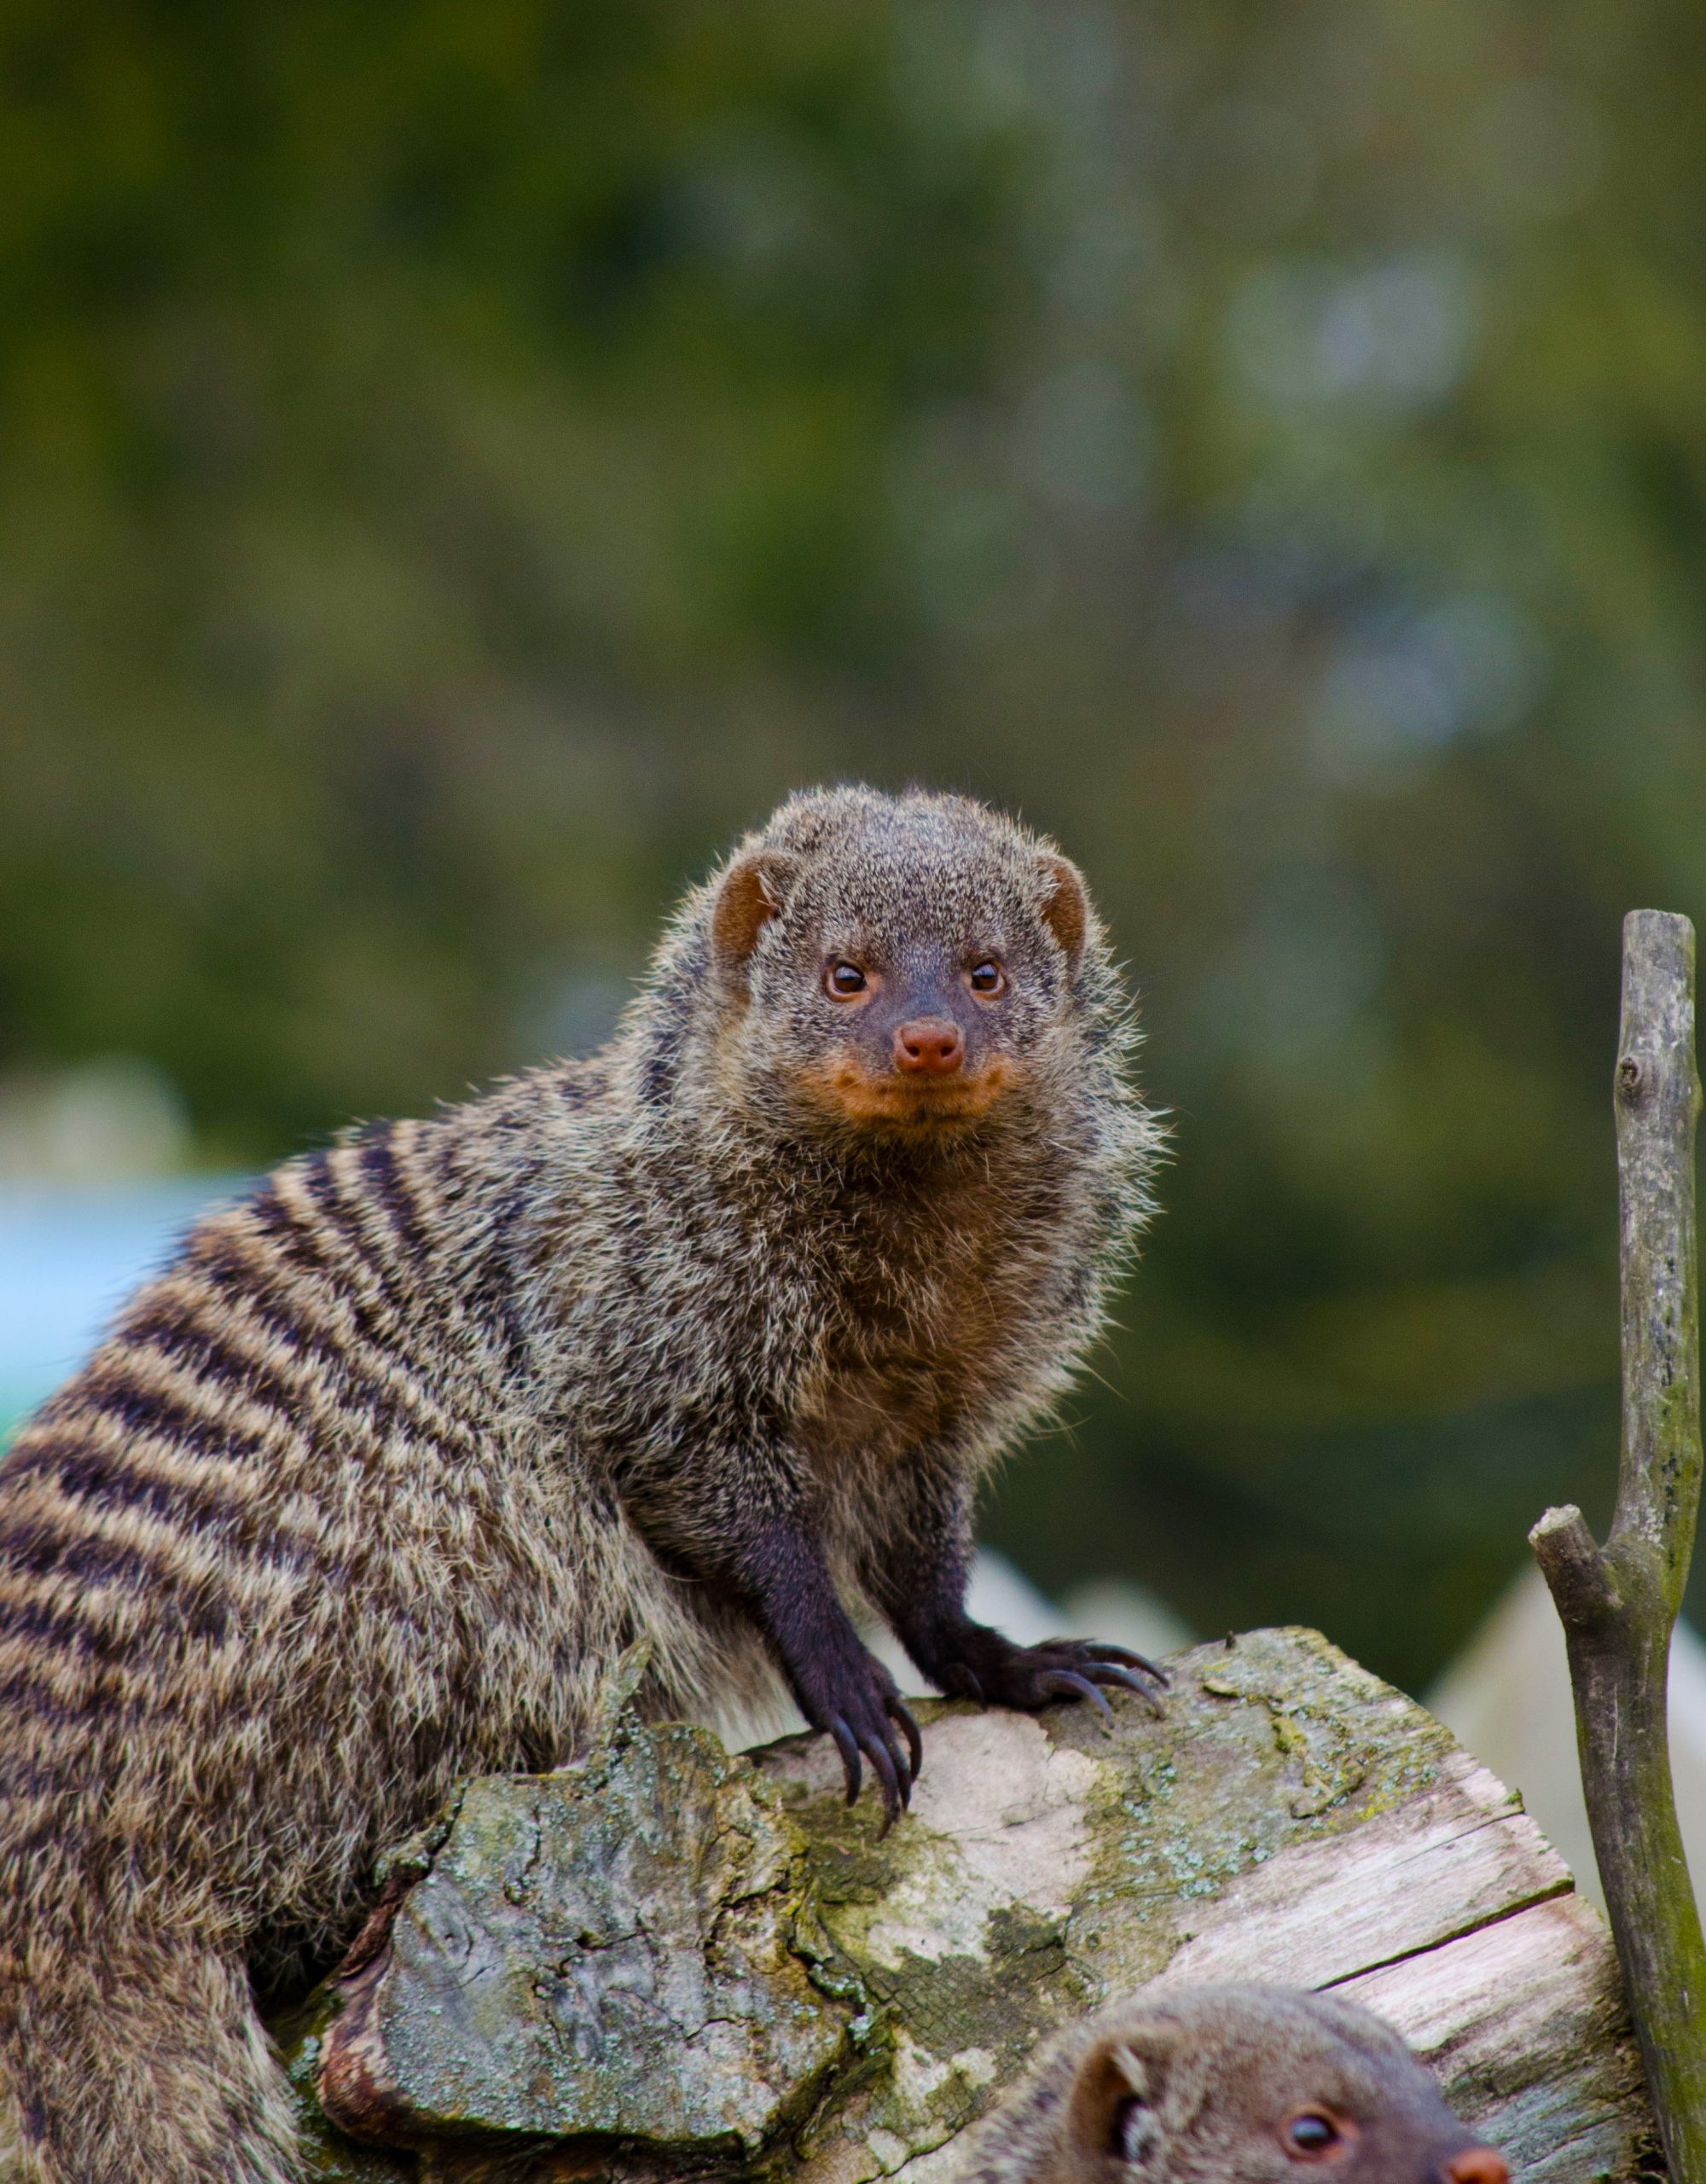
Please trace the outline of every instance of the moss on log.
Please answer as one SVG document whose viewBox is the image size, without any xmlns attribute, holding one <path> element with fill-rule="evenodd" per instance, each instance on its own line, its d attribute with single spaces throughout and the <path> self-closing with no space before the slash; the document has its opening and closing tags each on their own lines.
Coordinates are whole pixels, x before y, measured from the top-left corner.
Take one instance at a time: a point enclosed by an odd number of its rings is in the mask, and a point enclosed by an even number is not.
<svg viewBox="0 0 1706 2184">
<path fill-rule="evenodd" d="M 1279 1630 L 1182 1654 L 1165 1719 L 1119 1699 L 1111 1735 L 1081 1708 L 1033 1718 L 942 1703 L 923 1708 L 926 1760 L 910 1814 L 883 1838 L 873 1800 L 844 1807 L 838 1759 L 821 1739 L 795 1738 L 734 1760 L 706 1730 L 618 1718 L 588 1757 L 555 1774 L 471 1783 L 435 1841 L 414 1847 L 389 1933 L 369 1936 L 368 1961 L 324 1990 L 288 2041 L 319 2176 L 334 2184 L 420 2176 L 430 2184 L 597 2175 L 643 2180 L 741 2174 L 817 2184 L 959 2184 L 964 2130 L 1021 2071 L 1038 2038 L 1116 1994 L 1150 1981 L 1251 1976 L 1345 1989 L 1389 2017 L 1436 2066 L 1452 2102 L 1537 2184 L 1651 2174 L 1652 2129 L 1607 1934 L 1519 1805 L 1421 1709 L 1306 1631 Z"/>
</svg>

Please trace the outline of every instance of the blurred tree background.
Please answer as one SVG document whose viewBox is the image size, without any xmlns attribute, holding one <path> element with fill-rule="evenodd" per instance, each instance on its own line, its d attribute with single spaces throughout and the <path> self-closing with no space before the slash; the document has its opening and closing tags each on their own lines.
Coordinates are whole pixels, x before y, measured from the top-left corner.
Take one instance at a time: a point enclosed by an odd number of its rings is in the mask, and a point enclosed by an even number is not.
<svg viewBox="0 0 1706 2184">
<path fill-rule="evenodd" d="M 964 787 L 1052 828 L 1091 873 L 1143 999 L 1151 1091 L 1175 1116 L 1175 1165 L 1123 1330 L 1069 1422 L 1011 1468 L 987 1527 L 1043 1585 L 1105 1572 L 1147 1581 L 1198 1627 L 1306 1619 L 1414 1689 L 1466 1634 L 1548 1499 L 1604 1507 L 1615 1458 L 1615 1190 L 1609 1101 L 1621 912 L 1640 903 L 1706 914 L 1702 588 L 1706 538 L 1706 18 L 1663 0 L 978 0 L 397 1 L 226 9 L 186 0 L 8 0 L 0 24 L 0 1071 L 15 1089 L 115 1054 L 165 1072 L 207 1165 L 266 1161 L 358 1114 L 418 1110 L 502 1069 L 601 1040 L 674 892 L 787 788 L 833 775 Z"/>
</svg>

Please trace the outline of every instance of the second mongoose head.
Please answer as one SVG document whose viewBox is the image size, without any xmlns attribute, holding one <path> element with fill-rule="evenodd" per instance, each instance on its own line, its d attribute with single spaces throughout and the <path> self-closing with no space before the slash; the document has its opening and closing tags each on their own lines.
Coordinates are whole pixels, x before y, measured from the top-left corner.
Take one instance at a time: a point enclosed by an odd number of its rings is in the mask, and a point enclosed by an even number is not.
<svg viewBox="0 0 1706 2184">
<path fill-rule="evenodd" d="M 693 1046 L 733 1108 L 859 1136 L 943 1143 L 1012 1108 L 1070 1109 L 1074 1078 L 1097 1072 L 1097 1054 L 1118 1044 L 1123 1015 L 1103 932 L 1077 869 L 1048 841 L 968 799 L 838 787 L 787 801 L 687 903 L 659 962 L 661 996 L 675 1002 L 674 1047 Z"/>
<path fill-rule="evenodd" d="M 1051 2048 L 1013 2098 L 981 2125 L 977 2184 L 1509 2184 L 1506 2162 L 1451 2114 L 1434 2080 L 1395 2030 L 1365 2010 L 1336 1996 L 1260 1985 L 1209 1985 L 1132 1999 L 1101 2013 Z"/>
</svg>

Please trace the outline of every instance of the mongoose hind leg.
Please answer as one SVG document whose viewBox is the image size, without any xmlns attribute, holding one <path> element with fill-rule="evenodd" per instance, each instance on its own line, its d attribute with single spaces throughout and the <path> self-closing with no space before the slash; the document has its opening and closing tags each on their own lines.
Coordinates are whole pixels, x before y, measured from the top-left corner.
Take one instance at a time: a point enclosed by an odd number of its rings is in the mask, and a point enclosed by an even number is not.
<svg viewBox="0 0 1706 2184">
<path fill-rule="evenodd" d="M 0 2001 L 0 2080 L 12 2094 L 15 2143 L 8 2184 L 299 2184 L 295 2129 L 285 2081 L 257 2016 L 245 1967 L 200 1947 L 192 1937 L 131 1935 L 115 1946 L 95 1937 L 76 1950 L 61 1943 Z"/>
</svg>

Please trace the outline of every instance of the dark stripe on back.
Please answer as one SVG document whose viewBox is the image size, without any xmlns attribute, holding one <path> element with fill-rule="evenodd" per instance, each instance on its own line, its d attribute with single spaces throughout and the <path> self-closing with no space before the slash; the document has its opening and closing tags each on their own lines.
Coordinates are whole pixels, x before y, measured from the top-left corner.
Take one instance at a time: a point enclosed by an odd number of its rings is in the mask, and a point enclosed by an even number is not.
<svg viewBox="0 0 1706 2184">
<path fill-rule="evenodd" d="M 506 1369 L 519 1374 L 525 1362 L 526 1333 L 519 1309 L 520 1283 L 518 1277 L 517 1252 L 526 1217 L 537 1198 L 537 1161 L 531 1160 L 508 1189 L 486 1229 L 479 1270 L 466 1291 L 467 1306 L 473 1316 L 499 1336 Z"/>
<path fill-rule="evenodd" d="M 436 1431 L 427 1420 L 411 1418 L 415 1392 L 412 1363 L 357 1295 L 347 1272 L 328 1258 L 320 1238 L 267 1186 L 252 1206 L 274 1245 L 287 1237 L 292 1255 L 311 1261 L 321 1278 L 350 1310 L 362 1339 L 398 1370 L 403 1400 L 389 1382 L 361 1362 L 348 1346 L 305 1327 L 256 1287 L 254 1274 L 233 1246 L 207 1251 L 200 1262 L 213 1279 L 241 1299 L 270 1331 L 310 1368 L 334 1402 L 346 1409 L 365 1414 L 376 1432 L 391 1437 L 409 1431 L 436 1439 Z M 406 1325 L 407 1308 L 361 1232 L 356 1211 L 340 1191 L 328 1156 L 321 1153 L 302 1162 L 299 1172 L 310 1198 L 343 1246 L 382 1291 L 397 1319 Z"/>
<path fill-rule="evenodd" d="M 242 1306 L 272 1337 L 293 1353 L 325 1356 L 335 1362 L 340 1355 L 334 1344 L 298 1316 L 270 1287 L 265 1269 L 257 1269 L 245 1254 L 239 1238 L 212 1229 L 192 1237 L 184 1263 L 203 1275 L 217 1294 Z M 347 1298 L 345 1287 L 329 1275 L 326 1286 L 341 1298 Z"/>
<path fill-rule="evenodd" d="M 270 1181 L 258 1188 L 244 1208 L 248 1216 L 279 1253 L 301 1271 L 310 1273 L 337 1287 L 340 1284 L 338 1271 L 324 1249 L 322 1239 L 304 1222 L 299 1213 L 285 1202 L 275 1182 Z"/>
<path fill-rule="evenodd" d="M 29 1668 L 0 1678 L 0 1719 L 8 1714 L 25 1715 L 56 1727 L 82 1722 L 98 1706 L 105 1719 L 113 1718 L 108 1708 L 100 1704 L 100 1693 L 91 1691 L 79 1705 L 68 1705 L 49 1682 Z"/>
<path fill-rule="evenodd" d="M 180 1305 L 156 1305 L 125 1324 L 121 1331 L 125 1338 L 151 1348 L 208 1384 L 228 1393 L 245 1397 L 291 1420 L 300 1406 L 299 1399 L 274 1370 L 232 1350 L 223 1334 L 194 1322 Z"/>
<path fill-rule="evenodd" d="M 229 1630 L 233 1605 L 214 1589 L 212 1579 L 176 1580 L 151 1557 L 113 1542 L 83 1539 L 67 1542 L 26 1535 L 0 1539 L 0 1569 L 24 1577 L 67 1576 L 131 1599 L 145 1598 L 148 1612 L 136 1629 L 120 1635 L 93 1625 L 79 1610 L 98 1605 L 98 1600 L 57 1610 L 38 1600 L 0 1598 L 0 1634 L 24 1636 L 84 1658 L 110 1664 L 151 1652 L 160 1641 L 192 1641 L 213 1645 L 223 1643 Z"/>
<path fill-rule="evenodd" d="M 44 1520 L 15 1525 L 0 1532 L 0 1571 L 33 1579 L 66 1577 L 92 1587 L 110 1587 L 147 1603 L 149 1630 L 163 1629 L 218 1641 L 224 1636 L 231 1604 L 214 1590 L 224 1573 L 187 1576 L 171 1568 L 169 1542 L 159 1548 L 139 1547 L 73 1531 Z M 219 1538 L 219 1546 L 241 1544 L 244 1562 L 299 1575 L 323 1569 L 324 1558 L 302 1542 L 272 1532 L 253 1540 L 236 1542 L 229 1534 Z"/>
<path fill-rule="evenodd" d="M 303 1166 L 302 1181 L 316 1207 L 345 1251 L 382 1294 L 387 1308 L 400 1322 L 406 1319 L 406 1304 L 361 1226 L 359 1205 L 352 1205 L 345 1195 L 328 1157 L 319 1154 Z M 395 1347 L 378 1325 L 371 1309 L 353 1293 L 347 1273 L 328 1263 L 329 1276 L 349 1303 L 363 1337 L 389 1354 Z"/>
<path fill-rule="evenodd" d="M 366 1413 L 378 1432 L 386 1434 L 409 1433 L 442 1449 L 446 1433 L 467 1438 L 454 1420 L 447 1425 L 428 1376 L 423 1374 L 413 1343 L 420 1316 L 412 1297 L 399 1288 L 360 1224 L 361 1210 L 372 1200 L 351 1196 L 328 1155 L 320 1154 L 304 1163 L 299 1171 L 305 1188 L 330 1230 L 381 1292 L 396 1325 L 391 1328 L 376 1322 L 373 1311 L 355 1296 L 346 1276 L 315 1244 L 322 1264 L 351 1307 L 359 1334 L 384 1362 L 377 1374 L 352 1351 L 316 1344 L 340 1402 Z M 301 1219 L 281 1206 L 278 1217 L 302 1229 Z M 426 1250 L 424 1239 L 413 1230 L 421 1249 Z"/>
<path fill-rule="evenodd" d="M 393 1126 L 388 1124 L 374 1126 L 357 1141 L 358 1160 L 364 1178 L 412 1261 L 423 1261 L 428 1255 L 428 1243 L 421 1224 L 418 1206 L 397 1163 L 392 1143 Z"/>
<path fill-rule="evenodd" d="M 222 1495 L 217 1482 L 180 1483 L 154 1478 L 131 1468 L 124 1457 L 79 1441 L 68 1427 L 44 1437 L 32 1437 L 5 1469 L 6 1480 L 51 1479 L 69 1500 L 102 1512 L 134 1509 L 175 1527 L 191 1539 L 212 1537 L 249 1559 L 297 1568 L 328 1560 L 322 1550 L 299 1537 L 257 1525 L 257 1513 L 247 1502 Z M 0 1529 L 0 1560 L 8 1554 L 8 1534 Z"/>
<path fill-rule="evenodd" d="M 387 1387 L 352 1358 L 347 1346 L 296 1320 L 276 1298 L 267 1296 L 235 1242 L 213 1234 L 193 1240 L 192 1262 L 214 1287 L 238 1304 L 311 1375 L 317 1389 L 345 1409 L 365 1414 L 375 1431 L 388 1437 L 403 1432 L 409 1422 L 405 1412 Z M 247 1368 L 251 1378 L 265 1378 L 277 1392 L 274 1405 L 292 1418 L 301 1409 L 308 1391 L 293 1394 L 284 1382 L 258 1366 Z M 327 1281 L 344 1301 L 354 1304 L 347 1284 L 339 1284 L 330 1273 Z M 396 1354 L 388 1345 L 375 1341 L 374 1345 L 389 1356 Z"/>
<path fill-rule="evenodd" d="M 199 1458 L 240 1461 L 254 1455 L 256 1438 L 203 1415 L 181 1398 L 142 1386 L 129 1376 L 125 1361 L 91 1366 L 67 1392 L 67 1399 L 57 1415 L 66 1425 L 73 1426 L 85 1419 L 111 1419 L 136 1435 L 150 1435 Z"/>
</svg>

